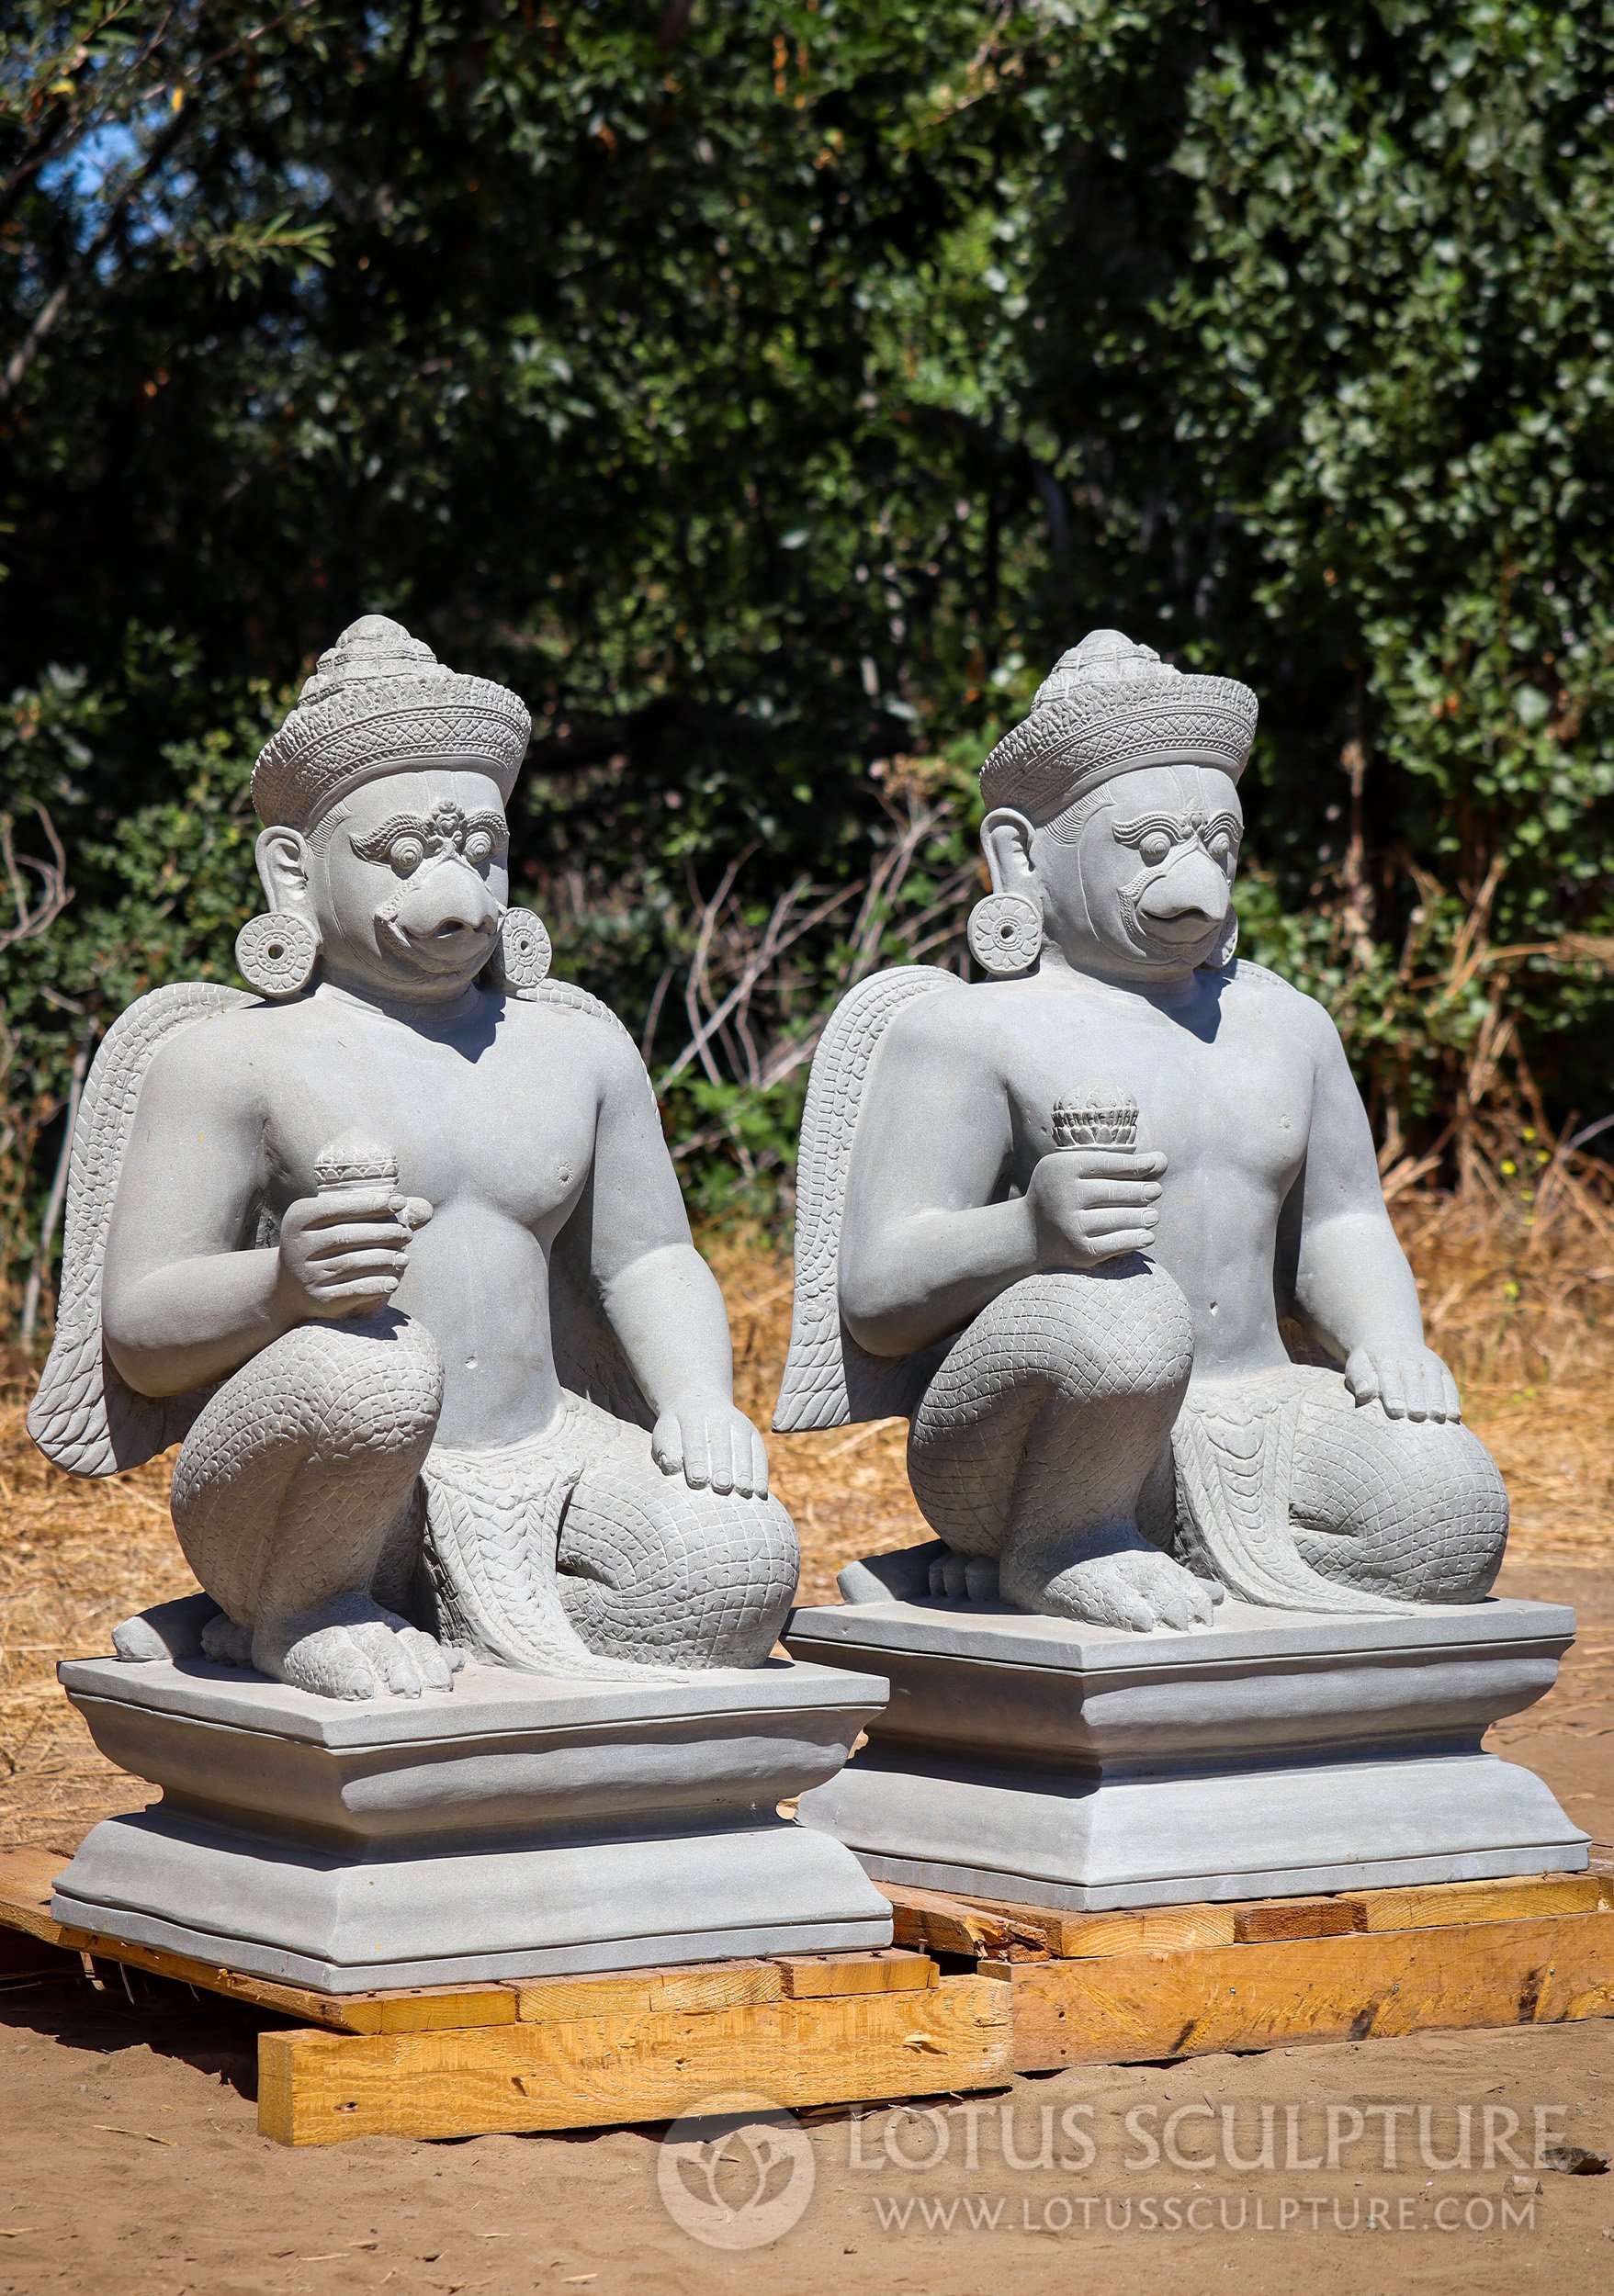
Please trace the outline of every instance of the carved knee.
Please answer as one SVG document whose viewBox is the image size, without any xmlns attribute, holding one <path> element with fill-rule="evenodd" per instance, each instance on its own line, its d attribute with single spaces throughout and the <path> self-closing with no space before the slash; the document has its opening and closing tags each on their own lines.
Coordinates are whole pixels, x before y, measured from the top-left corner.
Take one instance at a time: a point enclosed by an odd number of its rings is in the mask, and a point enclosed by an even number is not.
<svg viewBox="0 0 1614 2296">
<path fill-rule="evenodd" d="M 443 1367 L 435 1346 L 423 1323 L 397 1315 L 350 1323 L 310 1323 L 288 1334 L 247 1368 L 263 1367 L 265 1382 L 296 1396 L 291 1416 L 300 1441 L 334 1468 L 347 1461 L 413 1458 L 415 1473 L 435 1431 L 443 1400 Z"/>
<path fill-rule="evenodd" d="M 367 1587 L 382 1540 L 429 1451 L 441 1407 L 443 1373 L 436 1348 L 422 1324 L 389 1313 L 350 1324 L 310 1323 L 284 1334 L 228 1379 L 199 1414 L 175 1464 L 171 1508 L 183 1549 L 207 1592 L 238 1623 L 252 1623 L 260 1587 L 277 1548 L 294 1548 L 304 1575 Z"/>
<path fill-rule="evenodd" d="M 1047 1274 L 1021 1279 L 988 1305 L 971 1328 L 972 1374 L 985 1384 L 997 1383 L 1007 1374 L 1022 1381 L 1041 1382 L 1070 1401 L 1084 1403 L 1130 1395 L 1169 1395 L 1173 1415 L 1192 1367 L 1192 1320 L 1183 1295 L 1169 1276 L 1142 1257 L 1131 1256 L 1083 1274 Z"/>
<path fill-rule="evenodd" d="M 1044 1275 L 1021 1280 L 989 1304 L 955 1343 L 933 1379 L 912 1424 L 909 1453 L 909 1476 L 922 1513 L 948 1543 L 966 1554 L 997 1555 L 1016 1527 L 1056 1523 L 1066 1529 L 1132 1525 L 1138 1491 L 1160 1453 L 1186 1391 L 1192 1361 L 1192 1324 L 1186 1300 L 1168 1275 L 1134 1255 L 1089 1274 Z"/>
<path fill-rule="evenodd" d="M 1306 1403 L 1297 1433 L 1291 1505 L 1302 1553 L 1312 1567 L 1337 1581 L 1420 1603 L 1454 1604 L 1479 1601 L 1490 1590 L 1502 1559 L 1508 1524 L 1508 1503 L 1501 1474 L 1484 1446 L 1466 1425 L 1390 1419 L 1376 1404 L 1358 1408 L 1340 1388 Z"/>
<path fill-rule="evenodd" d="M 692 1490 L 678 1477 L 663 1477 L 646 1458 L 642 1467 L 610 1459 L 586 1470 L 568 1506 L 559 1546 L 559 1581 L 569 1616 L 583 1640 L 598 1652 L 646 1662 L 694 1667 L 753 1666 L 768 1656 L 781 1630 L 795 1590 L 799 1562 L 794 1525 L 780 1503 Z"/>
</svg>

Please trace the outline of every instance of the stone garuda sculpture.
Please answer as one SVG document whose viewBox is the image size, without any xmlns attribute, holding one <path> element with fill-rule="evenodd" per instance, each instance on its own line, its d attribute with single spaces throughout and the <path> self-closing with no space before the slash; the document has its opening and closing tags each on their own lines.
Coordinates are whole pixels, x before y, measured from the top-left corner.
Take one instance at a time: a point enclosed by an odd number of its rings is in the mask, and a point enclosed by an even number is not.
<svg viewBox="0 0 1614 2296">
<path fill-rule="evenodd" d="M 645 1067 L 622 1025 L 592 996 L 547 978 L 548 938 L 536 917 L 508 905 L 506 805 L 529 739 L 528 712 L 512 692 L 446 669 L 394 621 L 369 615 L 343 633 L 255 764 L 258 868 L 271 906 L 242 931 L 237 962 L 257 995 L 208 983 L 161 987 L 126 1012 L 100 1048 L 73 1139 L 60 1322 L 28 1425 L 47 1456 L 80 1474 L 110 1475 L 181 1439 L 171 1503 L 180 1543 L 206 1593 L 127 1621 L 114 1641 L 130 1660 L 205 1654 L 335 1698 L 448 1688 L 463 1653 L 502 1668 L 600 1676 L 760 1663 L 772 1649 L 796 1581 L 795 1532 L 769 1489 L 762 1441 L 732 1404 L 729 1339 L 722 1296 L 692 1242 Z"/>
<path fill-rule="evenodd" d="M 913 1491 L 942 1546 L 929 1559 L 930 1590 L 1137 1631 L 1208 1623 L 1224 1589 L 1248 1604 L 1346 1614 L 1476 1602 L 1492 1584 L 1507 1537 L 1507 1497 L 1495 1464 L 1462 1421 L 1451 1373 L 1425 1345 L 1415 1283 L 1386 1214 L 1367 1120 L 1332 1021 L 1315 1002 L 1236 954 L 1231 894 L 1243 822 L 1236 788 L 1256 731 L 1256 696 L 1228 678 L 1183 674 L 1113 631 L 1096 631 L 1066 656 L 983 766 L 983 839 L 994 889 L 971 916 L 969 944 L 987 978 L 969 985 L 935 967 L 877 974 L 841 1001 L 817 1052 L 801 1139 L 795 1328 L 775 1425 L 787 1431 L 906 1414 Z M 1281 1323 L 1305 1334 L 1304 1360 L 1291 1359 Z"/>
</svg>

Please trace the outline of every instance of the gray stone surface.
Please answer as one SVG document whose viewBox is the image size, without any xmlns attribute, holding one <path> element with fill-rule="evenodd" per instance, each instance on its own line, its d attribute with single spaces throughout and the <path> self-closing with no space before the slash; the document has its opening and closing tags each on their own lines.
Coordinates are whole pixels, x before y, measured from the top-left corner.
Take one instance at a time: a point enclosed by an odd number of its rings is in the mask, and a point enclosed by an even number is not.
<svg viewBox="0 0 1614 2296">
<path fill-rule="evenodd" d="M 891 1683 L 891 1705 L 870 1725 L 871 1741 L 841 1773 L 803 1799 L 801 1818 L 852 1846 L 875 1876 L 1080 1909 L 1210 1900 L 1574 1869 L 1586 1863 L 1586 1841 L 1536 1776 L 1482 1750 L 1485 1728 L 1545 1694 L 1574 1630 L 1563 1605 L 1495 1600 L 1402 1615 L 1321 1617 L 1225 1602 L 1211 1627 L 1191 1634 L 1131 1632 L 960 1602 L 899 1599 L 929 1573 L 925 1549 L 854 1565 L 841 1577 L 847 1603 L 796 1611 L 786 1641 L 800 1659 L 875 1671 Z"/>
<path fill-rule="evenodd" d="M 54 1908 L 61 1920 L 334 1992 L 889 1942 L 889 1912 L 852 1854 L 824 1833 L 779 1819 L 775 1805 L 829 1780 L 886 1697 L 882 1681 L 810 1665 L 705 1671 L 683 1682 L 597 1683 L 471 1666 L 451 1694 L 340 1703 L 200 1660 L 135 1666 L 106 1659 L 64 1664 L 62 1681 L 108 1758 L 164 1789 L 151 1811 L 97 1825 L 58 1883 Z"/>
<path fill-rule="evenodd" d="M 796 1316 L 775 1425 L 785 1432 L 897 1413 L 910 1419 L 909 1465 L 917 1503 L 943 1542 L 933 1590 L 1141 1632 L 1207 1626 L 1220 1590 L 1274 1610 L 1349 1615 L 1478 1600 L 1494 1581 L 1507 1531 L 1507 1497 L 1495 1464 L 1462 1420 L 1451 1374 L 1425 1344 L 1416 1287 L 1384 1208 L 1369 1124 L 1332 1020 L 1316 1002 L 1236 954 L 1232 890 L 1243 823 L 1237 789 L 1256 730 L 1256 695 L 1230 678 L 1182 673 L 1113 631 L 1095 631 L 1066 655 L 982 767 L 982 842 L 993 885 L 968 934 L 983 980 L 920 965 L 870 976 L 845 997 L 827 1025 L 811 1072 L 798 1168 Z"/>
<path fill-rule="evenodd" d="M 549 942 L 540 919 L 510 905 L 506 807 L 531 731 L 525 705 L 504 687 L 450 670 L 394 621 L 367 615 L 342 634 L 256 762 L 257 867 L 271 907 L 242 933 L 237 960 L 258 997 L 217 984 L 168 984 L 130 1007 L 99 1049 L 73 1133 L 58 1333 L 28 1419 L 40 1447 L 73 1472 L 109 1474 L 184 1438 L 172 1485 L 175 1530 L 211 1607 L 120 1629 L 117 1647 L 131 1661 L 198 1651 L 331 1697 L 449 1691 L 462 1653 L 514 1668 L 608 1679 L 643 1670 L 755 1664 L 773 1648 L 797 1571 L 794 1528 L 769 1490 L 762 1441 L 735 1407 L 722 1294 L 693 1245 L 648 1075 L 627 1031 L 597 999 L 548 977 Z"/>
</svg>

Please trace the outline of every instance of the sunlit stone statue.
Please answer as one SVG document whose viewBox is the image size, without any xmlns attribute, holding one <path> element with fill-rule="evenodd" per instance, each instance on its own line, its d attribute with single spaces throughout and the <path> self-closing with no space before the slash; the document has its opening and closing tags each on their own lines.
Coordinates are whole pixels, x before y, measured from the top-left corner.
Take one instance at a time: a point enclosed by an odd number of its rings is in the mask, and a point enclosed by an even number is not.
<svg viewBox="0 0 1614 2296">
<path fill-rule="evenodd" d="M 127 1012 L 100 1050 L 75 1135 L 58 1336 L 28 1422 L 44 1451 L 78 1473 L 110 1474 L 184 1436 L 172 1486 L 175 1525 L 207 1599 L 163 1606 L 118 1630 L 126 1659 L 208 1655 L 334 1698 L 447 1689 L 463 1653 L 510 1669 L 579 1674 L 758 1664 L 773 1646 L 797 1573 L 794 1530 L 769 1489 L 762 1441 L 732 1404 L 729 1336 L 719 1289 L 694 1248 L 644 1065 L 622 1025 L 591 996 L 547 979 L 548 940 L 536 917 L 509 906 L 505 807 L 529 738 L 528 713 L 513 692 L 446 669 L 395 622 L 369 615 L 344 632 L 256 763 L 257 862 L 270 908 L 243 930 L 237 958 L 256 996 L 200 983 L 161 988 Z"/>
<path fill-rule="evenodd" d="M 906 1415 L 913 1492 L 938 1539 L 848 1566 L 838 1603 L 796 1610 L 786 1640 L 797 1659 L 877 1670 L 893 1693 L 855 1760 L 800 1800 L 800 1821 L 852 1848 L 875 1877 L 1017 1901 L 1093 1908 L 1286 1895 L 1581 1867 L 1587 1843 L 1539 1778 L 1482 1748 L 1484 1729 L 1547 1692 L 1574 1623 L 1563 1606 L 1486 1597 L 1507 1536 L 1507 1501 L 1495 1467 L 1462 1422 L 1450 1373 L 1425 1345 L 1415 1284 L 1385 1212 L 1368 1123 L 1332 1022 L 1315 1002 L 1236 954 L 1231 895 L 1242 825 L 1237 788 L 1256 729 L 1256 697 L 1236 681 L 1179 672 L 1115 632 L 1097 631 L 1067 655 L 982 769 L 991 889 L 969 920 L 979 980 L 909 966 L 861 984 L 831 1016 L 811 1073 L 798 1169 L 796 1325 L 775 1424 L 784 1430 Z"/>
<path fill-rule="evenodd" d="M 796 1331 L 775 1424 L 786 1430 L 907 1414 L 912 1489 L 942 1546 L 929 1561 L 930 1591 L 1137 1631 L 1206 1626 L 1222 1593 L 1288 1611 L 1356 1613 L 1475 1602 L 1493 1583 L 1508 1516 L 1501 1477 L 1462 1418 L 1451 1373 L 1425 1345 L 1415 1283 L 1384 1209 L 1368 1122 L 1334 1026 L 1319 1004 L 1236 955 L 1231 894 L 1243 824 L 1237 790 L 1256 726 L 1256 696 L 1231 679 L 1181 673 L 1113 631 L 1097 631 L 1067 654 L 982 770 L 983 839 L 994 890 L 971 917 L 970 944 L 988 977 L 968 985 L 936 968 L 907 967 L 865 981 L 836 1010 L 816 1060 L 800 1151 Z M 1305 1334 L 1307 1361 L 1292 1360 L 1280 1320 Z"/>
</svg>

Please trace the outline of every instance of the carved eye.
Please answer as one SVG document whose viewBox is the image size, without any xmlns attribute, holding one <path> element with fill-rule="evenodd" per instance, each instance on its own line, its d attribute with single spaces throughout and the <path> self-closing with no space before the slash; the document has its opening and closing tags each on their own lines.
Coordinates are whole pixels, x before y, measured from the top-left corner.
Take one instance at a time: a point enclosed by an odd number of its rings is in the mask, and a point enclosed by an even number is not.
<svg viewBox="0 0 1614 2296">
<path fill-rule="evenodd" d="M 1213 832 L 1207 841 L 1207 850 L 1212 858 L 1225 866 L 1231 859 L 1234 849 L 1232 837 L 1225 828 L 1218 828 Z"/>
<path fill-rule="evenodd" d="M 466 858 L 474 864 L 479 864 L 490 858 L 493 849 L 493 841 L 489 830 L 479 827 L 471 829 L 464 840 L 463 850 Z"/>
<path fill-rule="evenodd" d="M 417 868 L 424 856 L 423 841 L 417 836 L 405 834 L 392 842 L 389 856 L 391 866 L 400 876 L 408 876 Z"/>
<path fill-rule="evenodd" d="M 1148 867 L 1157 867 L 1165 861 L 1170 850 L 1170 839 L 1163 830 L 1150 830 L 1140 841 L 1139 850 L 1142 860 Z"/>
</svg>

